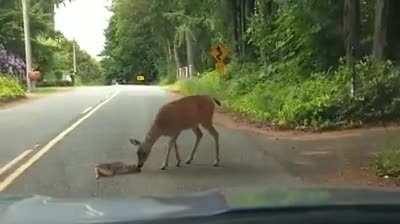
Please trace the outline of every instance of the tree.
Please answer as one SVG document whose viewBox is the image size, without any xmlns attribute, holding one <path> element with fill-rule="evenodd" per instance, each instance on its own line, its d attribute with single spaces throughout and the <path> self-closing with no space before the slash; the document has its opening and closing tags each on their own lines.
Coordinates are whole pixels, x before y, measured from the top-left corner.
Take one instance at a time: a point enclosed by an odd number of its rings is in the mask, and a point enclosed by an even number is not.
<svg viewBox="0 0 400 224">
<path fill-rule="evenodd" d="M 400 61 L 400 21 L 398 12 L 400 11 L 400 1 L 392 0 L 390 3 L 390 9 L 388 21 L 387 40 L 387 46 L 389 46 L 387 49 L 387 55 L 389 59 L 394 60 Z"/>
<path fill-rule="evenodd" d="M 108 66 L 103 65 L 106 75 L 109 80 L 115 77 L 120 77 L 129 82 L 135 74 L 142 73 L 149 77 L 156 71 L 156 67 L 159 58 L 166 58 L 161 56 L 165 50 L 164 39 L 160 39 L 159 33 L 166 29 L 159 26 L 155 26 L 150 22 L 159 21 L 159 14 L 149 12 L 155 8 L 150 3 L 154 1 L 138 0 L 131 1 L 129 0 L 114 1 L 111 9 L 114 13 L 110 21 L 109 26 L 106 31 L 106 45 L 103 54 L 104 58 L 103 62 Z M 110 66 L 111 61 L 114 65 Z"/>
<path fill-rule="evenodd" d="M 43 73 L 52 68 L 48 67 L 51 63 L 53 55 L 52 47 L 46 45 L 48 38 L 54 37 L 54 24 L 52 18 L 52 14 L 54 14 L 53 4 L 62 4 L 65 0 L 54 0 L 50 1 L 46 0 L 31 0 L 31 9 L 30 13 L 31 29 L 31 40 L 33 52 L 33 58 L 35 66 L 44 70 Z M 21 3 L 20 1 L 8 0 L 2 0 L 0 3 L 0 43 L 9 51 L 23 59 L 24 57 L 24 48 Z"/>
<path fill-rule="evenodd" d="M 244 57 L 246 53 L 246 50 L 248 46 L 248 39 L 246 35 L 250 21 L 255 11 L 255 0 L 235 0 L 232 4 L 233 15 L 234 27 L 234 33 L 236 49 L 236 53 L 241 57 Z"/>
<path fill-rule="evenodd" d="M 373 47 L 372 54 L 374 58 L 379 60 L 384 58 L 386 46 L 387 46 L 387 31 L 388 25 L 389 5 L 390 1 L 388 0 L 376 0 L 375 10 L 374 37 Z"/>
<path fill-rule="evenodd" d="M 344 27 L 345 43 L 346 57 L 346 61 L 349 67 L 353 67 L 355 62 L 359 55 L 360 39 L 360 0 L 345 0 L 344 5 Z M 356 79 L 354 71 L 352 72 L 351 83 L 351 95 L 354 96 L 355 92 Z"/>
<path fill-rule="evenodd" d="M 347 63 L 351 64 L 358 55 L 359 48 L 360 44 L 360 0 L 345 0 L 344 7 L 344 26 L 345 46 Z"/>
</svg>

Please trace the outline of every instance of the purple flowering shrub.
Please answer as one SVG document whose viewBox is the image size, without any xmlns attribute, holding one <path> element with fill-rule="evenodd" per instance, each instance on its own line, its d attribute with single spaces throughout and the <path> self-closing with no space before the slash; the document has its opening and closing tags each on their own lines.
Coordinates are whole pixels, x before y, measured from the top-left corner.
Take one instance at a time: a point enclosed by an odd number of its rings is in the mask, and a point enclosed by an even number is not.
<svg viewBox="0 0 400 224">
<path fill-rule="evenodd" d="M 24 60 L 12 53 L 7 51 L 0 43 L 0 73 L 13 75 L 15 76 L 22 77 L 25 72 L 26 66 Z"/>
</svg>

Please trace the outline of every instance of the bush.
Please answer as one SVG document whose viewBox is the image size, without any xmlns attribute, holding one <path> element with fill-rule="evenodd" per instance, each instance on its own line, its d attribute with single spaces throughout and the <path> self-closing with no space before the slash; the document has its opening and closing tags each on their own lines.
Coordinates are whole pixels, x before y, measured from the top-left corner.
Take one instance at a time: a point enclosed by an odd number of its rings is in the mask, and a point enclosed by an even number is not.
<svg viewBox="0 0 400 224">
<path fill-rule="evenodd" d="M 168 85 L 173 84 L 176 80 L 175 78 L 171 78 L 171 76 L 165 76 L 167 77 L 163 77 L 159 82 L 159 84 L 163 86 L 164 85 Z"/>
<path fill-rule="evenodd" d="M 339 113 L 345 118 L 355 120 L 368 121 L 372 121 L 380 119 L 389 120 L 399 119 L 400 115 L 400 72 L 394 67 L 390 61 L 384 62 L 377 62 L 369 58 L 365 58 L 355 65 L 356 79 L 356 87 L 355 98 L 350 98 L 348 94 L 341 93 L 340 104 L 341 108 Z M 343 66 L 340 66 L 337 75 L 341 80 L 350 80 L 351 72 Z M 343 90 L 349 91 L 349 88 L 342 84 L 344 86 Z M 339 80 L 338 82 L 344 82 Z"/>
<path fill-rule="evenodd" d="M 185 94 L 189 95 L 200 94 L 208 94 L 213 96 L 220 97 L 222 96 L 223 85 L 220 76 L 217 72 L 213 71 L 213 72 L 206 73 L 201 75 L 200 77 L 194 78 L 190 80 L 181 80 L 177 82 L 177 85 L 180 90 L 181 91 Z"/>
<path fill-rule="evenodd" d="M 376 156 L 373 160 L 372 165 L 377 175 L 378 176 L 382 177 L 386 176 L 394 178 L 399 178 L 400 176 L 400 148 L 398 147 L 394 147 L 394 148 L 380 152 Z"/>
<path fill-rule="evenodd" d="M 60 70 L 56 70 L 54 73 L 54 78 L 55 76 L 56 80 L 61 80 L 63 75 L 63 72 Z"/>
<path fill-rule="evenodd" d="M 176 83 L 176 70 L 175 65 L 170 64 L 169 66 L 165 61 L 161 60 L 158 64 L 157 67 L 157 71 L 159 79 L 160 79 L 159 82 L 160 85 L 166 85 L 173 84 L 175 81 Z"/>
<path fill-rule="evenodd" d="M 274 65 L 269 69 L 277 73 L 269 74 L 264 69 L 256 71 L 257 65 L 228 65 L 228 79 L 224 79 L 216 72 L 203 73 L 199 78 L 178 82 L 178 87 L 184 94 L 210 94 L 223 100 L 226 107 L 231 110 L 242 114 L 255 121 L 270 122 L 279 127 L 292 128 L 299 127 L 317 129 L 345 126 L 378 120 L 393 120 L 400 119 L 400 75 L 390 62 L 377 62 L 365 57 L 355 65 L 356 83 L 356 90 L 355 97 L 350 96 L 350 90 L 351 70 L 342 63 L 334 72 L 320 72 L 307 75 L 297 75 L 298 79 L 294 78 L 296 69 L 286 66 L 284 61 L 281 65 Z M 292 73 L 289 77 L 285 77 L 286 73 Z M 275 70 L 274 66 L 280 67 Z"/>
<path fill-rule="evenodd" d="M 14 99 L 19 97 L 23 97 L 25 95 L 25 91 L 24 90 L 17 80 L 6 75 L 2 74 L 0 74 L 0 101 L 5 101 Z"/>
<path fill-rule="evenodd" d="M 336 87 L 333 81 L 325 78 L 318 78 L 316 79 L 311 79 L 297 85 L 286 87 L 287 91 L 288 92 L 281 97 L 282 106 L 276 116 L 278 120 L 279 124 L 292 127 L 303 126 L 316 128 L 323 124 L 328 125 L 332 120 L 336 120 L 333 113 L 336 97 Z"/>
</svg>

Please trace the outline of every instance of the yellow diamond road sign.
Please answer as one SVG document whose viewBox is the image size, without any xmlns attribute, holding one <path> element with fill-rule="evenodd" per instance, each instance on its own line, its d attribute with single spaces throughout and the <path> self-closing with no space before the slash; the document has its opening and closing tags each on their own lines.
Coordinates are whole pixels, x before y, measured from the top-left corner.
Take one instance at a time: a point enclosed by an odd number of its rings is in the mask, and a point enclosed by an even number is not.
<svg viewBox="0 0 400 224">
<path fill-rule="evenodd" d="M 216 69 L 219 73 L 224 74 L 225 68 L 225 59 L 228 57 L 229 53 L 229 49 L 225 47 L 222 43 L 220 43 L 215 47 L 211 48 L 209 52 L 214 58 L 216 62 Z"/>
<path fill-rule="evenodd" d="M 229 49 L 224 46 L 224 45 L 220 43 L 217 46 L 210 49 L 210 53 L 214 58 L 217 62 L 223 62 L 227 57 L 229 53 Z"/>
</svg>

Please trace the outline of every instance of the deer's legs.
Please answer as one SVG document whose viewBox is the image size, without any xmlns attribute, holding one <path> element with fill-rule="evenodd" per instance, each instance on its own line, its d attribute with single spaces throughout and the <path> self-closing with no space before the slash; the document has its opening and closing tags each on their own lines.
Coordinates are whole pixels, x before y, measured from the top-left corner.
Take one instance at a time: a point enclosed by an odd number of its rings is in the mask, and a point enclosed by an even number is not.
<svg viewBox="0 0 400 224">
<path fill-rule="evenodd" d="M 179 153 L 178 148 L 176 141 L 175 140 L 174 149 L 175 147 L 176 161 L 176 166 L 179 167 L 181 162 L 181 158 Z"/>
<path fill-rule="evenodd" d="M 177 138 L 179 134 L 176 135 L 170 139 L 168 146 L 168 147 L 165 160 L 161 168 L 161 170 L 165 170 L 168 166 L 170 152 L 172 148 L 176 143 Z"/>
<path fill-rule="evenodd" d="M 190 164 L 194 158 L 194 156 L 198 147 L 200 141 L 203 135 L 203 134 L 198 126 L 192 129 L 194 133 L 196 136 L 196 140 L 193 148 L 189 157 L 186 162 L 186 164 Z"/>
<path fill-rule="evenodd" d="M 212 165 L 217 166 L 219 166 L 220 159 L 219 154 L 219 134 L 215 128 L 211 125 L 207 125 L 205 126 L 203 125 L 213 137 L 215 142 L 215 151 L 216 151 L 214 164 Z"/>
</svg>

